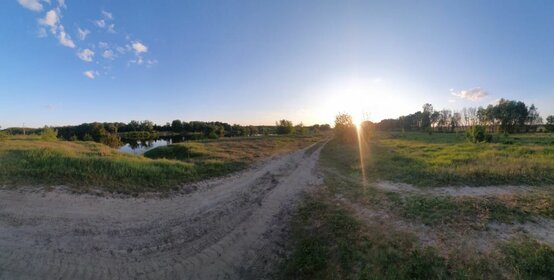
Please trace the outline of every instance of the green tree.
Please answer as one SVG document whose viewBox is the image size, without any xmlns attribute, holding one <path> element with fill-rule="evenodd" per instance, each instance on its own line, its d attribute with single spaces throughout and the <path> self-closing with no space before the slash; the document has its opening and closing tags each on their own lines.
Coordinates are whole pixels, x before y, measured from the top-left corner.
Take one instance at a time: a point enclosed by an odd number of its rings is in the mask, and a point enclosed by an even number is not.
<svg viewBox="0 0 554 280">
<path fill-rule="evenodd" d="M 554 132 L 554 115 L 551 115 L 546 118 L 547 124 L 546 122 L 546 127 L 550 132 Z"/>
<path fill-rule="evenodd" d="M 277 122 L 276 123 L 276 133 L 279 134 L 283 135 L 286 134 L 290 134 L 294 132 L 293 122 L 292 124 L 292 122 L 288 120 L 283 119 Z"/>
</svg>

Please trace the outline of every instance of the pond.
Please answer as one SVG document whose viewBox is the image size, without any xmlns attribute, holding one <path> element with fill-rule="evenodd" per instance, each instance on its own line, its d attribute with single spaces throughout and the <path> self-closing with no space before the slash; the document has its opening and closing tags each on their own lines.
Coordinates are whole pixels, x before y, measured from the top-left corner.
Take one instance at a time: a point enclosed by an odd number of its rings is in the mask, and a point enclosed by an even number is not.
<svg viewBox="0 0 554 280">
<path fill-rule="evenodd" d="M 177 143 L 192 140 L 188 138 L 190 137 L 178 135 L 180 136 L 161 136 L 155 139 L 145 139 L 141 140 L 131 139 L 120 139 L 123 145 L 117 149 L 121 152 L 138 155 L 142 155 L 147 151 L 153 149 L 157 147 L 164 146 L 175 143 Z"/>
</svg>

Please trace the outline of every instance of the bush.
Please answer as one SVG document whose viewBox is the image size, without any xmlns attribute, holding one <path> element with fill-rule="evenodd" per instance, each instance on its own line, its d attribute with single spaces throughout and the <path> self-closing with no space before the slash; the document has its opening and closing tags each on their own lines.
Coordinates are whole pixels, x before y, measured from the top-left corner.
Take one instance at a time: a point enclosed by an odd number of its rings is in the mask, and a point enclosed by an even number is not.
<svg viewBox="0 0 554 280">
<path fill-rule="evenodd" d="M 492 135 L 488 134 L 485 132 L 485 128 L 481 126 L 471 126 L 466 132 L 466 137 L 469 141 L 473 143 L 485 142 L 491 142 L 492 140 Z"/>
<path fill-rule="evenodd" d="M 45 141 L 53 141 L 57 140 L 57 136 L 58 132 L 52 128 L 48 127 L 44 127 L 41 134 L 41 139 Z"/>
<path fill-rule="evenodd" d="M 0 131 L 0 141 L 3 141 L 7 139 L 8 134 L 6 132 L 2 131 Z"/>
<path fill-rule="evenodd" d="M 340 114 L 336 116 L 335 125 L 335 134 L 341 142 L 346 143 L 352 143 L 357 141 L 357 134 L 356 127 L 353 122 L 352 117 L 348 114 Z"/>
<path fill-rule="evenodd" d="M 292 122 L 284 119 L 279 121 L 276 124 L 276 133 L 279 134 L 290 134 L 294 132 L 294 128 Z"/>
</svg>

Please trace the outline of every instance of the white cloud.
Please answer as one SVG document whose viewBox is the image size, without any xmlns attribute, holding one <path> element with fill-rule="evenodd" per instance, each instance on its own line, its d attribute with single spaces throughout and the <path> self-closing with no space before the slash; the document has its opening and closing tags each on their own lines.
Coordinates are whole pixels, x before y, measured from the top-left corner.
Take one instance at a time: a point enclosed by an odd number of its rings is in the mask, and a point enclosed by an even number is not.
<svg viewBox="0 0 554 280">
<path fill-rule="evenodd" d="M 107 59 L 113 59 L 111 60 L 115 59 L 115 55 L 113 51 L 111 50 L 105 50 L 102 54 L 103 57 Z"/>
<path fill-rule="evenodd" d="M 132 47 L 134 50 L 136 54 L 145 53 L 148 51 L 148 47 L 143 44 L 140 42 L 137 41 L 132 43 Z"/>
<path fill-rule="evenodd" d="M 101 28 L 105 28 L 106 26 L 106 21 L 102 19 L 103 20 L 96 20 L 95 19 L 94 24 L 97 26 Z"/>
<path fill-rule="evenodd" d="M 137 64 L 140 65 L 144 63 L 144 60 L 141 58 L 143 57 L 137 56 L 137 58 L 133 60 L 129 60 L 129 63 Z"/>
<path fill-rule="evenodd" d="M 102 12 L 101 10 L 102 15 L 107 19 L 112 20 L 113 18 L 113 17 L 112 13 L 108 12 L 103 10 Z"/>
<path fill-rule="evenodd" d="M 70 48 L 75 48 L 75 45 L 70 36 L 64 31 L 64 28 L 61 24 L 58 28 L 60 29 L 58 36 L 59 42 L 63 45 Z"/>
<path fill-rule="evenodd" d="M 95 79 L 95 78 L 98 73 L 91 70 L 89 70 L 82 73 L 87 77 L 91 79 Z"/>
<path fill-rule="evenodd" d="M 85 40 L 88 34 L 90 34 L 90 31 L 86 29 L 82 30 L 84 29 L 78 28 L 78 36 L 80 40 Z"/>
<path fill-rule="evenodd" d="M 58 0 L 58 6 L 62 7 L 66 7 L 65 4 L 65 0 Z"/>
<path fill-rule="evenodd" d="M 77 53 L 77 56 L 82 60 L 87 62 L 91 62 L 93 60 L 94 52 L 88 48 L 83 50 L 82 51 Z"/>
<path fill-rule="evenodd" d="M 458 92 L 457 92 L 452 89 L 450 90 L 451 94 L 460 98 L 472 101 L 476 101 L 481 99 L 487 96 L 489 93 L 485 91 L 478 87 L 475 88 L 466 90 L 462 90 Z"/>
<path fill-rule="evenodd" d="M 41 19 L 39 19 L 39 24 L 46 26 L 48 26 L 51 28 L 51 32 L 54 34 L 56 33 L 58 22 L 59 24 L 59 17 L 57 12 L 55 11 L 57 10 L 52 9 L 46 13 L 45 17 Z"/>
<path fill-rule="evenodd" d="M 41 25 L 50 27 L 51 33 L 55 35 L 63 46 L 74 48 L 76 44 L 72 40 L 70 36 L 65 32 L 64 26 L 60 24 L 60 20 L 59 9 L 52 9 L 46 13 L 45 17 L 38 20 L 39 24 Z M 47 34 L 39 29 L 39 36 L 43 36 Z"/>
<path fill-rule="evenodd" d="M 24 7 L 32 11 L 38 12 L 42 11 L 43 7 L 39 0 L 18 0 L 18 3 Z"/>
<path fill-rule="evenodd" d="M 107 29 L 108 32 L 110 33 L 114 33 L 114 34 L 116 33 L 115 28 L 115 24 L 110 24 Z"/>
</svg>

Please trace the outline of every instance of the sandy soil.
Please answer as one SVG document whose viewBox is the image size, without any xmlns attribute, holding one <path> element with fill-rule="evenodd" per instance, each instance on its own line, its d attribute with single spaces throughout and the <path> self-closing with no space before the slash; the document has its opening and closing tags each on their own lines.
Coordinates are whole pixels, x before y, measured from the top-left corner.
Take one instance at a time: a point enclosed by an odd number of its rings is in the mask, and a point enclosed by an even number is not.
<svg viewBox="0 0 554 280">
<path fill-rule="evenodd" d="M 321 178 L 317 175 L 316 166 L 321 146 L 309 156 L 302 150 L 286 155 L 273 158 L 248 170 L 228 177 L 196 184 L 186 189 L 197 190 L 187 194 L 174 195 L 167 198 L 120 198 L 112 196 L 103 197 L 89 194 L 77 195 L 69 193 L 58 188 L 52 191 L 0 190 L 0 279 L 240 279 L 258 279 L 266 277 L 277 257 L 282 253 L 288 217 L 300 195 L 307 187 L 321 184 Z"/>
</svg>

